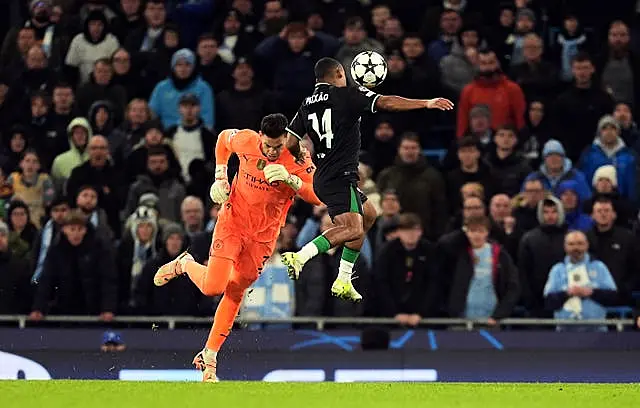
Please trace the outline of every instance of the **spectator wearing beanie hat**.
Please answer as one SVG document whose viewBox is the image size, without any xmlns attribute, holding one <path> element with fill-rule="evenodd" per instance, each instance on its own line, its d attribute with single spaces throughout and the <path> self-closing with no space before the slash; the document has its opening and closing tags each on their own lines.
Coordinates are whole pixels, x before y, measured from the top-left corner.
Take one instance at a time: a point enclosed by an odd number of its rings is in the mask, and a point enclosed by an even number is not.
<svg viewBox="0 0 640 408">
<path fill-rule="evenodd" d="M 600 120 L 598 124 L 598 134 L 592 145 L 586 148 L 581 157 L 579 167 L 588 179 L 593 179 L 597 169 L 605 165 L 611 165 L 615 166 L 617 177 L 617 190 L 621 196 L 633 202 L 636 198 L 636 160 L 634 152 L 626 145 L 620 136 L 621 127 L 617 120 L 611 115 L 605 115 Z"/>
<path fill-rule="evenodd" d="M 141 278 L 144 265 L 156 254 L 156 238 L 158 234 L 158 228 L 157 219 L 154 212 L 148 208 L 144 207 L 139 207 L 132 215 L 132 220 L 130 228 L 130 233 L 124 234 L 119 246 L 118 251 L 117 263 L 119 287 L 119 309 L 120 313 L 135 313 L 137 306 L 135 302 L 134 295 Z"/>
<path fill-rule="evenodd" d="M 551 139 L 545 143 L 542 153 L 543 161 L 538 171 L 535 171 L 527 176 L 521 190 L 524 191 L 524 186 L 527 181 L 537 179 L 542 181 L 545 190 L 554 191 L 561 182 L 572 180 L 576 182 L 576 188 L 580 201 L 583 202 L 589 199 L 591 195 L 591 189 L 584 174 L 573 166 L 572 161 L 566 157 L 566 153 L 562 143 L 555 139 Z"/>
<path fill-rule="evenodd" d="M 627 199 L 621 196 L 617 189 L 618 187 L 618 180 L 616 168 L 612 165 L 605 165 L 597 169 L 592 180 L 592 184 L 594 191 L 594 197 L 590 200 L 584 203 L 584 212 L 591 215 L 594 201 L 598 198 L 603 196 L 611 200 L 616 214 L 615 224 L 622 227 L 632 228 L 637 210 L 635 210 L 633 204 Z"/>
<path fill-rule="evenodd" d="M 212 301 L 202 295 L 195 285 L 188 279 L 176 279 L 175 284 L 156 287 L 153 283 L 153 278 L 159 267 L 173 259 L 185 250 L 187 242 L 185 233 L 181 226 L 175 223 L 167 223 L 163 229 L 161 235 L 162 247 L 145 265 L 133 295 L 138 313 L 146 315 L 178 315 L 195 316 L 205 314 L 209 314 L 212 309 Z"/>
<path fill-rule="evenodd" d="M 205 125 L 211 130 L 214 126 L 214 113 L 213 109 L 214 103 L 212 89 L 200 76 L 195 69 L 196 56 L 191 50 L 184 48 L 175 52 L 171 59 L 172 72 L 168 78 L 158 83 L 151 94 L 149 105 L 162 122 L 164 128 L 180 125 L 179 103 L 181 96 L 189 93 L 195 95 L 200 102 L 201 110 L 201 117 Z"/>
</svg>

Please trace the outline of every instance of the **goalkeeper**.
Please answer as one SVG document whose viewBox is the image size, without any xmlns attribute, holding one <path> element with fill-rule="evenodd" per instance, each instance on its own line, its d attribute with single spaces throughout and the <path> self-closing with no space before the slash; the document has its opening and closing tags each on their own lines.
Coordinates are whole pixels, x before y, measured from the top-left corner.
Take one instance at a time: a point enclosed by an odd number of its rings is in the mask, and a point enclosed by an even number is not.
<svg viewBox="0 0 640 408">
<path fill-rule="evenodd" d="M 203 294 L 210 296 L 224 294 L 215 314 L 214 322 L 204 349 L 196 355 L 193 362 L 203 373 L 203 382 L 216 382 L 217 353 L 229 334 L 240 307 L 245 292 L 259 276 L 266 262 L 273 254 L 280 229 L 284 224 L 287 213 L 296 195 L 313 204 L 321 204 L 313 191 L 312 180 L 315 169 L 308 155 L 302 164 L 298 163 L 285 147 L 287 119 L 283 114 L 271 114 L 262 119 L 260 133 L 249 130 L 224 130 L 218 137 L 215 153 L 216 161 L 215 180 L 209 192 L 214 203 L 222 204 L 214 231 L 207 266 L 198 264 L 187 251 L 159 269 L 154 278 L 155 285 L 161 286 L 178 276 L 186 273 Z M 240 160 L 239 171 L 230 186 L 227 176 L 227 163 L 231 153 L 236 153 Z"/>
</svg>

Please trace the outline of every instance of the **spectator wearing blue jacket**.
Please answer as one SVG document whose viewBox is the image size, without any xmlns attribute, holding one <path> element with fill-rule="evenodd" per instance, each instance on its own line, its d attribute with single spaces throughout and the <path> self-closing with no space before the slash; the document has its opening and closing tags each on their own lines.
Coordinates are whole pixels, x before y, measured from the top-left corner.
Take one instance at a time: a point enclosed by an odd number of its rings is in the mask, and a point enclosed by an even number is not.
<svg viewBox="0 0 640 408">
<path fill-rule="evenodd" d="M 529 174 L 526 178 L 521 191 L 524 191 L 524 185 L 531 180 L 540 180 L 543 184 L 545 190 L 553 192 L 563 181 L 572 180 L 577 183 L 576 189 L 581 202 L 588 200 L 591 196 L 591 189 L 584 174 L 579 170 L 573 167 L 572 161 L 566 157 L 566 153 L 564 147 L 558 140 L 550 139 L 544 144 L 542 155 L 543 161 L 538 170 Z"/>
<path fill-rule="evenodd" d="M 555 194 L 561 201 L 565 210 L 565 220 L 569 231 L 573 230 L 588 231 L 593 226 L 593 220 L 587 215 L 582 212 L 582 207 L 580 198 L 578 192 L 578 183 L 574 180 L 568 180 L 561 183 L 556 189 Z"/>
<path fill-rule="evenodd" d="M 564 320 L 592 320 L 603 319 L 607 316 L 605 306 L 615 304 L 617 288 L 610 272 L 605 264 L 600 261 L 592 259 L 588 253 L 588 240 L 584 233 L 579 231 L 575 231 L 567 234 L 565 238 L 565 250 L 566 256 L 563 262 L 559 262 L 552 267 L 544 289 L 545 304 L 548 310 L 554 311 L 554 318 Z M 558 330 L 607 331 L 606 326 L 566 326 L 563 328 L 559 326 Z"/>
<path fill-rule="evenodd" d="M 201 117 L 206 126 L 211 130 L 214 126 L 214 105 L 212 89 L 197 73 L 195 69 L 195 54 L 187 48 L 176 51 L 173 55 L 171 61 L 172 72 L 168 78 L 160 82 L 155 86 L 150 99 L 149 106 L 162 122 L 164 128 L 180 125 L 181 119 L 179 112 L 179 101 L 182 96 L 190 93 L 195 95 L 201 103 Z"/>
<path fill-rule="evenodd" d="M 579 167 L 585 174 L 588 179 L 592 179 L 597 169 L 602 166 L 607 165 L 613 165 L 616 169 L 618 181 L 618 191 L 621 196 L 633 201 L 635 200 L 636 180 L 636 159 L 633 151 L 628 147 L 620 136 L 621 128 L 619 123 L 612 115 L 605 115 L 600 120 L 598 124 L 598 135 L 591 146 L 586 148 L 581 157 Z"/>
</svg>

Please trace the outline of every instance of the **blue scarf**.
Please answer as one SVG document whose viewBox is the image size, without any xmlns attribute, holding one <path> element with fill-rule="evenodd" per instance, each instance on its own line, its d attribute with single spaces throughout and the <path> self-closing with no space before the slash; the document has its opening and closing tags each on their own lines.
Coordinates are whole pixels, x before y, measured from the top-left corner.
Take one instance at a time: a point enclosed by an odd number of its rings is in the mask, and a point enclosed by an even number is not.
<svg viewBox="0 0 640 408">
<path fill-rule="evenodd" d="M 40 250 L 38 255 L 36 267 L 33 275 L 31 279 L 31 284 L 37 284 L 42 273 L 44 264 L 48 250 L 52 240 L 54 227 L 53 220 L 49 220 L 45 225 L 42 230 L 41 241 L 41 245 Z"/>
</svg>

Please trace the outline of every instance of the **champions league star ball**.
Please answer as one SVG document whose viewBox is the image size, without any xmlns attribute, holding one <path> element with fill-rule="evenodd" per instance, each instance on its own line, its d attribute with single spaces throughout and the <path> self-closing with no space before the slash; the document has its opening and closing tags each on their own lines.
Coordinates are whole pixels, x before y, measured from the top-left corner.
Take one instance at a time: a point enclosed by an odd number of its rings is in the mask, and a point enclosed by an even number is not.
<svg viewBox="0 0 640 408">
<path fill-rule="evenodd" d="M 355 82 L 360 85 L 369 88 L 373 88 L 381 84 L 384 80 L 387 74 L 387 63 L 384 57 L 378 53 L 373 51 L 364 51 L 355 56 L 351 65 L 351 75 Z"/>
</svg>

